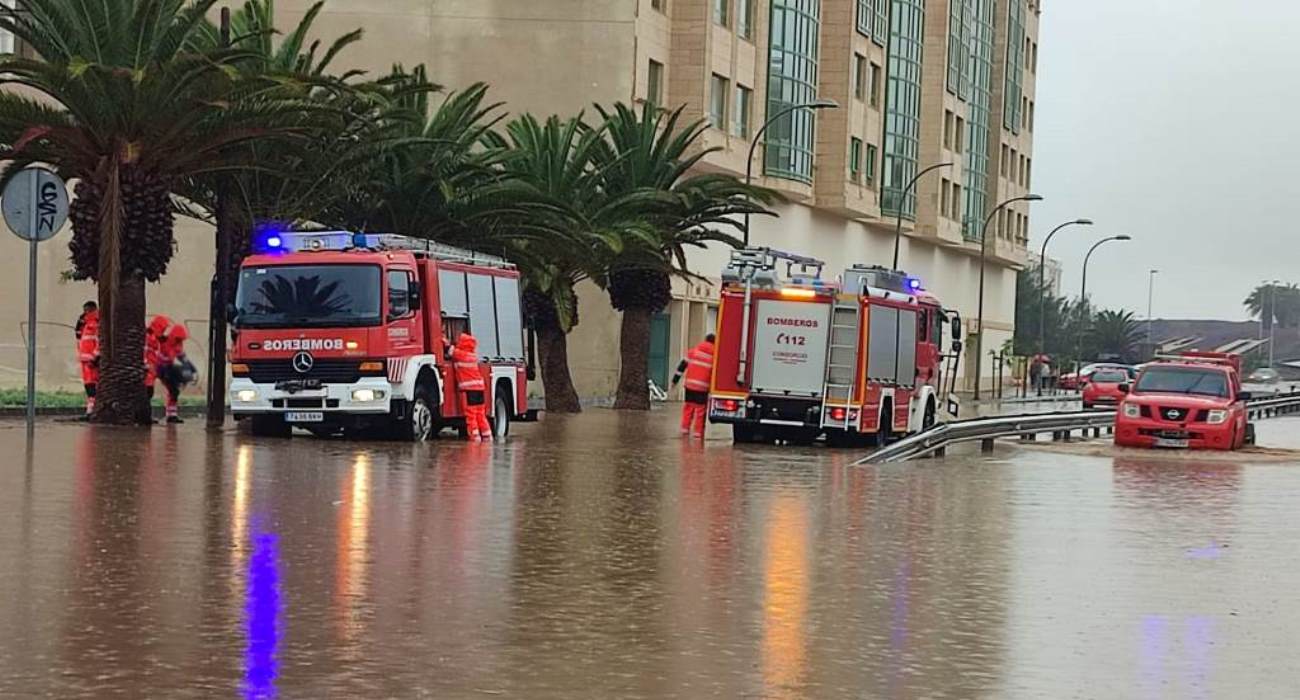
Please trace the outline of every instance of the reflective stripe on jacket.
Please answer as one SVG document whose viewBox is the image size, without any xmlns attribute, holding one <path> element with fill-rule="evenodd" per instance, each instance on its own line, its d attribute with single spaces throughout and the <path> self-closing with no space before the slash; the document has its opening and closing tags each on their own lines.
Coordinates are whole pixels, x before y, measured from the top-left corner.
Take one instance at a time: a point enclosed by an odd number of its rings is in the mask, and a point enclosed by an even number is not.
<svg viewBox="0 0 1300 700">
<path fill-rule="evenodd" d="M 479 361 L 476 353 L 457 348 L 452 351 L 452 362 L 457 378 L 457 386 L 460 391 L 485 391 L 485 382 L 481 373 Z"/>
<path fill-rule="evenodd" d="M 686 357 L 687 366 L 684 378 L 684 386 L 689 391 L 708 392 L 710 388 L 714 361 L 714 344 L 707 341 L 703 341 L 689 351 Z"/>
</svg>

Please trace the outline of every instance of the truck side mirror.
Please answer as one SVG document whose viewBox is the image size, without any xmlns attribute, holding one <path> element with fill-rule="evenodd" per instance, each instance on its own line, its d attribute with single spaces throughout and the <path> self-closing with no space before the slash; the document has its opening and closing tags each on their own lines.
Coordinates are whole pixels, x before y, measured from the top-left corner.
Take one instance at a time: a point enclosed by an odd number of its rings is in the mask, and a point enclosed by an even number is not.
<svg viewBox="0 0 1300 700">
<path fill-rule="evenodd" d="M 411 281 L 409 291 L 409 305 L 410 309 L 419 309 L 421 306 L 421 298 L 422 290 L 419 281 Z"/>
<path fill-rule="evenodd" d="M 1132 387 L 1127 383 L 1123 383 L 1118 386 L 1118 389 L 1121 393 L 1126 394 L 1130 393 Z"/>
<path fill-rule="evenodd" d="M 963 336 L 963 329 L 960 317 L 953 317 L 950 322 L 951 334 L 954 342 L 959 342 Z"/>
</svg>

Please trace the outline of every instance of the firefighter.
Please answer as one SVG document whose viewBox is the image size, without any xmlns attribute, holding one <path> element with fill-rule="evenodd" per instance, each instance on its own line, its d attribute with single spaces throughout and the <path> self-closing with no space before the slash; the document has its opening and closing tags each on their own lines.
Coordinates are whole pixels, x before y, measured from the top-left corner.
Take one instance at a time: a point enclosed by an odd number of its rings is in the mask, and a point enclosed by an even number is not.
<svg viewBox="0 0 1300 700">
<path fill-rule="evenodd" d="M 85 414 L 87 418 L 94 412 L 99 372 L 99 316 L 97 304 L 91 300 L 83 304 L 83 312 L 76 323 L 75 334 L 77 340 L 78 354 L 86 397 Z"/>
<path fill-rule="evenodd" d="M 710 332 L 703 341 L 690 350 L 679 364 L 671 382 L 674 387 L 685 377 L 685 402 L 683 407 L 681 423 L 681 435 L 689 435 L 693 433 L 703 440 L 704 435 L 708 396 L 713 370 L 716 336 Z"/>
<path fill-rule="evenodd" d="M 466 331 L 459 335 L 455 346 L 447 345 L 447 357 L 453 364 L 456 373 L 458 393 L 460 394 L 469 440 L 476 442 L 492 437 L 491 428 L 486 415 L 486 385 L 479 366 L 479 359 L 476 353 L 477 340 Z"/>
<path fill-rule="evenodd" d="M 179 424 L 184 422 L 179 416 L 178 405 L 179 395 L 184 386 L 196 380 L 197 371 L 184 352 L 184 343 L 188 338 L 188 330 L 183 324 L 174 324 L 159 340 L 158 364 L 157 375 L 162 382 L 166 391 L 165 406 L 166 421 L 170 424 Z"/>
</svg>

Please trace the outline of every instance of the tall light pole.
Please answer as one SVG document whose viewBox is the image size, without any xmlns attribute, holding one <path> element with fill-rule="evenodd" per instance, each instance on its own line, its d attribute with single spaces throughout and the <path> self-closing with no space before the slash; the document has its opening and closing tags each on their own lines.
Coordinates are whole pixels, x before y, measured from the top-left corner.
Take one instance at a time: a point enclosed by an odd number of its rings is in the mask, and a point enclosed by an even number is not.
<svg viewBox="0 0 1300 700">
<path fill-rule="evenodd" d="M 954 165 L 946 162 L 933 165 L 922 170 L 916 174 L 906 186 L 901 197 L 896 206 L 896 228 L 894 245 L 893 264 L 891 269 L 899 270 L 899 263 L 902 229 L 903 210 L 907 199 L 913 189 L 923 176 L 933 171 Z"/>
<path fill-rule="evenodd" d="M 772 114 L 755 134 L 749 148 L 746 166 L 746 185 L 752 184 L 752 165 L 756 149 L 767 129 L 779 119 L 800 109 L 817 110 L 838 108 L 839 104 L 835 101 L 830 99 L 819 99 L 812 102 L 790 105 Z M 744 243 L 747 248 L 750 241 L 750 214 L 746 212 L 744 220 Z"/>
<path fill-rule="evenodd" d="M 1039 270 L 1039 313 L 1040 317 L 1039 350 L 1040 355 L 1046 355 L 1045 329 L 1046 313 L 1045 299 L 1046 295 L 1045 272 L 1048 245 L 1054 236 L 1063 229 L 1074 225 L 1090 226 L 1094 223 L 1091 219 L 1081 218 L 1076 220 L 1064 223 L 1053 229 L 1046 237 L 1041 248 Z M 1039 382 L 1038 393 L 1041 397 L 1042 382 Z"/>
<path fill-rule="evenodd" d="M 1160 272 L 1156 269 L 1150 269 L 1149 274 L 1148 305 L 1147 314 L 1147 329 L 1146 336 L 1147 345 L 1153 348 L 1152 352 L 1154 353 L 1153 338 L 1153 296 L 1155 276 Z"/>
<path fill-rule="evenodd" d="M 1108 242 L 1117 241 L 1129 241 L 1133 238 L 1125 233 L 1120 235 L 1108 237 L 1098 241 L 1091 247 L 1086 257 L 1083 265 L 1082 276 L 1081 301 L 1086 307 L 1087 303 L 1087 274 L 1091 256 L 1100 247 Z"/>
<path fill-rule="evenodd" d="M 1043 197 L 1036 194 L 1028 194 L 1023 196 L 1010 199 L 998 204 L 987 216 L 983 223 L 981 231 L 980 268 L 978 302 L 975 367 L 974 400 L 979 401 L 981 394 L 980 386 L 982 371 L 982 347 L 984 324 L 984 305 L 987 249 L 987 230 L 990 223 L 1000 210 L 1012 204 L 1023 201 L 1028 202 L 1042 201 Z"/>
</svg>

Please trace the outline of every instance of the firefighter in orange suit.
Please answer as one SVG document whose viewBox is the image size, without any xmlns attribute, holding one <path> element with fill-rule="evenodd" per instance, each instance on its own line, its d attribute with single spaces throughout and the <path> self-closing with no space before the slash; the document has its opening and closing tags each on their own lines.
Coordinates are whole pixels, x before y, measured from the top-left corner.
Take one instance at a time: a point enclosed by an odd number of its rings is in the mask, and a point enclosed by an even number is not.
<svg viewBox="0 0 1300 700">
<path fill-rule="evenodd" d="M 189 338 L 187 328 L 182 324 L 175 324 L 159 340 L 158 365 L 157 374 L 166 389 L 165 406 L 166 421 L 170 424 L 179 424 L 184 422 L 179 416 L 179 395 L 184 386 L 194 381 L 197 373 L 194 367 L 185 354 L 184 343 Z"/>
<path fill-rule="evenodd" d="M 689 351 L 686 356 L 679 364 L 671 382 L 674 387 L 685 377 L 685 403 L 683 407 L 681 423 L 681 434 L 686 435 L 693 433 L 702 439 L 704 435 L 708 397 L 713 371 L 716 335 L 709 333 L 704 340 Z"/>
<path fill-rule="evenodd" d="M 448 346 L 447 355 L 454 367 L 469 440 L 476 442 L 492 438 L 491 427 L 486 416 L 486 385 L 480 369 L 477 353 L 477 340 L 468 333 L 461 333 L 458 338 L 454 347 Z"/>
<path fill-rule="evenodd" d="M 146 330 L 144 361 L 145 369 L 145 384 L 151 399 L 154 394 L 154 388 L 158 378 L 158 368 L 162 360 L 162 342 L 172 322 L 167 316 L 159 315 L 152 319 Z"/>
<path fill-rule="evenodd" d="M 83 313 L 77 321 L 75 333 L 78 344 L 78 354 L 86 396 L 85 408 L 87 417 L 94 413 L 99 373 L 99 314 L 96 302 L 87 302 L 83 307 Z"/>
</svg>

